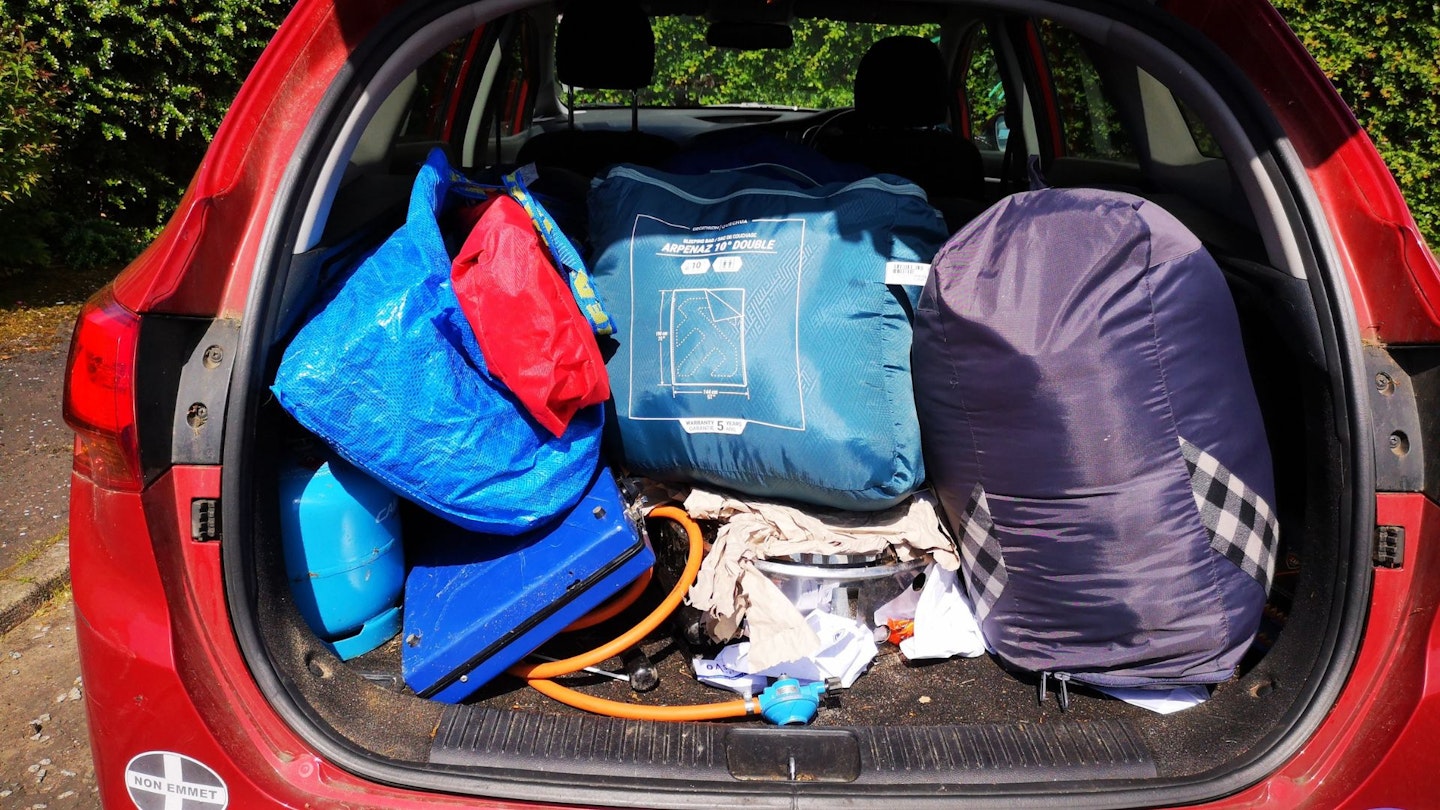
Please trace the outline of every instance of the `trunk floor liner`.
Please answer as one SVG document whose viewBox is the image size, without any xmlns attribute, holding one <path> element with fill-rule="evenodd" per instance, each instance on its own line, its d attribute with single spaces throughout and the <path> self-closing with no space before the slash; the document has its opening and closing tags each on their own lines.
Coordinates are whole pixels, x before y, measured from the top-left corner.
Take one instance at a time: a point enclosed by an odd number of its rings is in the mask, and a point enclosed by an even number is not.
<svg viewBox="0 0 1440 810">
<path fill-rule="evenodd" d="M 780 728 L 748 724 L 689 724 L 597 718 L 581 723 L 581 718 L 495 710 L 477 706 L 455 706 L 445 713 L 437 731 L 430 762 L 440 765 L 498 767 L 533 767 L 537 759 L 556 772 L 604 777 L 620 774 L 652 781 L 753 781 L 854 784 L 926 791 L 941 785 L 1047 781 L 1151 778 L 1156 775 L 1155 763 L 1138 735 L 1124 720 L 1068 721 L 1046 724 L 989 724 L 926 727 Z"/>
<path fill-rule="evenodd" d="M 1069 719 L 1151 719 L 1154 714 L 1072 684 L 1069 710 L 1061 712 L 1053 685 L 1043 706 L 1039 703 L 1037 682 L 1005 672 L 991 657 L 908 663 L 892 645 L 882 644 L 879 655 L 853 686 L 827 699 L 820 709 L 814 725 L 824 727 L 865 725 L 888 726 L 921 726 L 985 723 L 1049 723 Z M 676 644 L 664 639 L 643 645 L 660 676 L 660 684 L 650 692 L 636 693 L 626 683 L 587 673 L 562 677 L 558 682 L 592 695 L 633 704 L 682 705 L 735 700 L 739 695 L 699 683 L 690 674 L 685 655 Z M 549 699 L 513 678 L 503 677 L 486 686 L 469 702 L 497 708 L 567 715 L 585 713 Z M 599 664 L 600 668 L 623 673 L 618 658 Z"/>
<path fill-rule="evenodd" d="M 853 726 L 920 726 L 999 723 L 1040 724 L 1071 720 L 1126 719 L 1149 722 L 1158 717 L 1153 713 L 1110 698 L 1071 682 L 1069 710 L 1060 710 L 1053 680 L 1045 703 L 1039 704 L 1037 678 L 1004 671 L 993 657 L 907 662 L 895 647 L 884 642 L 871 666 L 849 689 L 841 690 L 822 704 L 814 725 L 822 727 Z M 642 645 L 659 675 L 659 685 L 651 691 L 636 694 L 627 683 L 584 672 L 557 678 L 560 683 L 601 698 L 635 704 L 671 706 L 736 700 L 739 695 L 699 683 L 692 677 L 684 649 L 669 636 L 656 632 Z M 501 676 L 480 689 L 465 703 L 492 708 L 562 715 L 582 715 L 587 713 L 549 699 L 512 676 Z M 564 657 L 600 645 L 635 623 L 644 613 L 633 609 L 593 631 L 562 635 L 538 651 L 552 657 Z M 395 683 L 396 688 L 411 692 L 401 684 L 400 641 L 398 637 L 373 652 L 352 661 L 351 666 L 373 680 Z M 600 669 L 624 673 L 619 658 L 597 664 Z M 1203 711 L 1203 704 L 1176 717 Z"/>
<path fill-rule="evenodd" d="M 971 772 L 976 782 L 1036 779 L 1039 767 L 1048 779 L 1080 776 L 1082 765 L 1085 778 L 1128 778 L 1195 773 L 1237 754 L 1244 746 L 1230 734 L 1208 735 L 1210 762 L 1187 756 L 1172 762 L 1163 757 L 1171 734 L 1213 722 L 1211 702 L 1165 717 L 1071 684 L 1069 710 L 1061 711 L 1053 686 L 1041 705 L 1035 678 L 1006 671 L 991 657 L 908 663 L 893 645 L 881 644 L 879 656 L 853 686 L 826 700 L 810 729 L 845 729 L 863 754 L 864 781 L 887 783 L 914 767 L 950 769 L 945 781 L 973 781 L 960 773 Z M 622 762 L 644 771 L 682 766 L 682 749 L 743 729 L 796 732 L 765 727 L 758 718 L 680 724 L 627 721 L 598 717 L 550 700 L 513 677 L 503 676 L 482 687 L 466 704 L 445 708 L 431 751 L 431 762 L 459 766 L 519 764 L 536 755 L 577 763 L 575 773 L 593 765 L 601 775 Z M 646 693 L 634 693 L 626 683 L 586 673 L 558 678 L 559 682 L 595 696 L 634 704 L 683 705 L 734 700 L 737 695 L 700 684 L 691 676 L 682 646 L 658 631 L 642 646 L 660 675 L 658 687 Z M 634 624 L 646 610 L 636 607 L 595 630 L 563 635 L 541 649 L 545 654 L 562 657 L 596 646 Z M 402 692 L 399 638 L 349 664 L 372 681 L 389 682 Z M 618 658 L 597 665 L 604 670 L 623 671 Z M 1233 680 L 1216 688 L 1215 697 L 1239 688 Z M 544 752 L 529 750 L 541 739 L 571 740 L 545 743 Z M 710 764 L 731 779 L 725 762 Z"/>
<path fill-rule="evenodd" d="M 431 752 L 432 763 L 455 765 L 521 765 L 540 757 L 550 766 L 569 773 L 603 776 L 620 770 L 652 779 L 841 782 L 917 789 L 925 782 L 992 784 L 1040 780 L 1150 778 L 1158 772 L 1137 720 L 1153 718 L 1152 713 L 1106 698 L 1072 689 L 1070 710 L 1062 713 L 1052 692 L 1043 708 L 1038 704 L 1036 685 L 1018 680 L 987 657 L 908 665 L 893 646 L 881 645 L 881 653 L 864 676 L 822 706 L 814 724 L 807 729 L 770 727 L 757 718 L 685 724 L 580 717 L 587 714 L 551 700 L 507 677 L 486 686 L 471 703 L 445 710 Z M 660 686 L 637 695 L 625 683 L 593 675 L 570 676 L 560 680 L 589 694 L 630 703 L 677 705 L 733 700 L 736 695 L 697 683 L 690 675 L 679 646 L 665 638 L 642 645 L 660 673 Z M 619 670 L 618 658 L 601 666 Z"/>
</svg>

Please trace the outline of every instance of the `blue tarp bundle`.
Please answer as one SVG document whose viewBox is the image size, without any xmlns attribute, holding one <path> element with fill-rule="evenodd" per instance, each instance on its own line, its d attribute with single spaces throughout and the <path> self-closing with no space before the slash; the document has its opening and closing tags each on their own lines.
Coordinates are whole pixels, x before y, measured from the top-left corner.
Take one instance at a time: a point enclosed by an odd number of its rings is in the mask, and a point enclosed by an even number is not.
<svg viewBox="0 0 1440 810">
<path fill-rule="evenodd" d="M 1256 631 L 1273 570 L 1277 534 L 1271 460 L 1231 297 L 1219 268 L 1194 236 L 1167 212 L 1135 196 L 1091 189 L 1046 189 L 1008 197 L 962 230 L 941 251 L 917 309 L 914 358 L 917 401 L 929 471 L 960 545 L 969 593 L 989 645 L 1010 664 L 1029 671 L 1070 673 L 1077 680 L 1116 687 L 1218 682 L 1229 678 Z"/>
<path fill-rule="evenodd" d="M 533 529 L 576 504 L 595 474 L 603 418 L 601 405 L 580 410 L 559 438 L 539 426 L 509 391 L 487 371 L 483 355 L 451 287 L 451 264 L 437 219 L 449 205 L 487 193 L 469 184 L 436 150 L 421 169 L 414 183 L 407 222 L 331 290 L 284 351 L 273 389 L 282 407 L 340 454 L 398 494 L 471 531 L 513 535 Z"/>
<path fill-rule="evenodd" d="M 909 494 L 924 478 L 910 372 L 911 324 L 908 316 L 933 254 L 948 235 L 942 220 L 918 187 L 892 176 L 815 186 L 786 172 L 724 171 L 688 176 L 620 165 L 598 182 L 589 198 L 594 281 L 618 323 L 620 346 L 608 363 L 621 453 L 629 469 L 662 478 L 703 482 L 758 495 L 857 510 L 883 509 Z"/>
</svg>

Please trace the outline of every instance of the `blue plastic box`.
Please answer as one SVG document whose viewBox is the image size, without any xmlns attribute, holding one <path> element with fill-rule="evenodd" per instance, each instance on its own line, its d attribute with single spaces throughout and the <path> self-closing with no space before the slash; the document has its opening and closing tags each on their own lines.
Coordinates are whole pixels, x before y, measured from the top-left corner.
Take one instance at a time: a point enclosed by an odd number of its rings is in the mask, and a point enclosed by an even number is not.
<svg viewBox="0 0 1440 810">
<path fill-rule="evenodd" d="M 610 470 L 603 469 L 579 503 L 557 524 L 517 537 L 476 534 L 449 525 L 409 554 L 414 564 L 405 582 L 402 670 L 405 681 L 419 696 L 452 703 L 461 701 L 640 576 L 654 561 L 654 554 L 626 515 L 621 497 Z"/>
</svg>

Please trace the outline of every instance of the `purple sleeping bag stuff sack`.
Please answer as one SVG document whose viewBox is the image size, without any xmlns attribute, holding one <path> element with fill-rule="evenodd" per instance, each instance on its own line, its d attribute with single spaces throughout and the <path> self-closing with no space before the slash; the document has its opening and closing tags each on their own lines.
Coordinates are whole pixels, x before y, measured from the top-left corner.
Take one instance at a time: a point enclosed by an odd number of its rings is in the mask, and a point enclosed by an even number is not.
<svg viewBox="0 0 1440 810">
<path fill-rule="evenodd" d="M 1132 195 L 1091 189 L 1046 189 L 1012 196 L 991 208 L 949 241 L 936 258 L 915 319 L 913 369 L 927 467 L 962 551 L 966 585 L 987 642 L 1010 666 L 1109 687 L 1215 683 L 1228 679 L 1257 630 L 1270 581 L 1277 538 L 1271 461 L 1230 295 L 1221 271 L 1193 234 L 1160 207 Z"/>
</svg>

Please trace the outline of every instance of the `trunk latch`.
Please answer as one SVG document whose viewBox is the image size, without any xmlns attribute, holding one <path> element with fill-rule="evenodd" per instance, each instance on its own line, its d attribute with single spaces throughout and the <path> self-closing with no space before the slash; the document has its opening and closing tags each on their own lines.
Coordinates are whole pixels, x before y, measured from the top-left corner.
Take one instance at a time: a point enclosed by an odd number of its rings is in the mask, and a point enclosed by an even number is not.
<svg viewBox="0 0 1440 810">
<path fill-rule="evenodd" d="M 218 499 L 205 498 L 203 499 L 193 499 L 191 505 L 191 535 L 193 539 L 200 541 L 210 541 L 218 539 L 220 535 L 220 515 Z"/>
<path fill-rule="evenodd" d="M 780 726 L 759 728 L 730 728 L 725 737 L 727 764 L 732 777 L 744 781 L 794 782 L 852 782 L 859 778 L 861 767 L 859 739 L 849 730 L 806 728 L 802 730 Z"/>
<path fill-rule="evenodd" d="M 1376 538 L 1373 559 L 1374 565 L 1382 568 L 1397 569 L 1402 567 L 1404 558 L 1405 540 L 1405 527 L 1384 525 L 1376 527 Z"/>
</svg>

